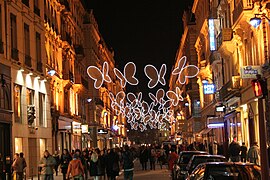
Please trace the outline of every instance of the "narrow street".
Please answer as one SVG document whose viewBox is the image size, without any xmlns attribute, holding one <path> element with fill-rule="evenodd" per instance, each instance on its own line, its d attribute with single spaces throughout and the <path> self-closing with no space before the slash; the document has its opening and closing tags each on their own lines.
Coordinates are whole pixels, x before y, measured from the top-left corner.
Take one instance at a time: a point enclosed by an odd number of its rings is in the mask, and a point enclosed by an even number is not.
<svg viewBox="0 0 270 180">
<path fill-rule="evenodd" d="M 139 160 L 136 160 L 135 163 L 134 178 L 132 179 L 137 180 L 156 180 L 169 180 L 170 178 L 169 174 L 170 174 L 167 168 L 164 165 L 162 170 L 159 165 L 156 165 L 156 170 L 149 170 L 150 167 L 149 162 L 147 166 L 148 170 L 144 171 L 142 171 L 141 166 Z M 124 178 L 123 172 L 120 173 L 122 173 L 118 178 L 118 180 L 123 180 Z"/>
</svg>

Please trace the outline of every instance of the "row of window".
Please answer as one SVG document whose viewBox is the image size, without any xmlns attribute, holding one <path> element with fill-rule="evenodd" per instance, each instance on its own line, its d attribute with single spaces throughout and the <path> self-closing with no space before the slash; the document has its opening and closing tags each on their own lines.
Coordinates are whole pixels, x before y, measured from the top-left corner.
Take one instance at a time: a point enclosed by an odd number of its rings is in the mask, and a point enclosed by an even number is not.
<svg viewBox="0 0 270 180">
<path fill-rule="evenodd" d="M 14 110 L 15 122 L 18 123 L 23 123 L 22 115 L 22 111 L 25 111 L 26 115 L 27 113 L 27 108 L 23 109 L 23 103 L 24 101 L 28 107 L 29 106 L 38 104 L 38 107 L 35 107 L 36 112 L 34 113 L 38 114 L 38 123 L 37 125 L 37 120 L 35 123 L 36 125 L 42 126 L 46 126 L 46 121 L 45 123 L 46 116 L 45 105 L 46 101 L 45 98 L 45 94 L 38 92 L 38 102 L 35 102 L 35 90 L 34 90 L 27 88 L 23 89 L 26 91 L 25 94 L 25 101 L 23 99 L 24 96 L 22 94 L 23 88 L 21 85 L 15 84 L 14 85 Z"/>
</svg>

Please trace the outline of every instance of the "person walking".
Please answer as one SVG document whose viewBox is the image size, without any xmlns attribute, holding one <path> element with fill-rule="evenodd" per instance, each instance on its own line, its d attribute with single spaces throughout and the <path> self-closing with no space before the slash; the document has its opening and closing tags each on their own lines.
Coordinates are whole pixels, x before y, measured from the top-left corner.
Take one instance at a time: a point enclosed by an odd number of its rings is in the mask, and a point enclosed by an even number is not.
<svg viewBox="0 0 270 180">
<path fill-rule="evenodd" d="M 69 163 L 72 159 L 72 158 L 68 150 L 66 149 L 64 149 L 62 155 L 61 154 L 60 165 L 61 171 L 63 175 L 63 180 L 66 180 L 66 176 L 68 168 Z"/>
<path fill-rule="evenodd" d="M 229 147 L 228 151 L 229 149 L 230 160 L 233 162 L 239 162 L 240 160 L 240 152 L 241 148 L 239 144 L 236 140 L 236 138 L 235 136 L 233 140 L 230 144 Z"/>
<path fill-rule="evenodd" d="M 167 157 L 164 149 L 162 148 L 164 147 L 160 147 L 158 150 L 157 156 L 158 160 L 159 165 L 160 163 L 160 168 L 162 169 L 164 164 L 166 164 Z"/>
<path fill-rule="evenodd" d="M 129 146 L 127 145 L 124 146 L 123 157 L 123 162 L 124 176 L 124 180 L 133 180 L 134 163 L 133 161 L 134 159 L 132 152 L 130 150 Z"/>
<path fill-rule="evenodd" d="M 151 170 L 155 170 L 155 166 L 156 158 L 157 155 L 156 150 L 154 146 L 152 146 L 152 148 L 150 150 L 150 168 Z"/>
<path fill-rule="evenodd" d="M 176 162 L 178 158 L 178 154 L 175 153 L 175 149 L 173 148 L 172 147 L 170 154 L 169 152 L 169 157 L 168 161 L 169 169 L 171 172 L 171 177 L 174 177 L 172 176 L 173 172 L 173 166 L 175 162 Z"/>
<path fill-rule="evenodd" d="M 106 168 L 106 162 L 104 152 L 104 150 L 100 151 L 99 148 L 97 154 L 98 152 L 98 177 L 99 175 L 100 179 L 104 179 L 105 180 Z"/>
<path fill-rule="evenodd" d="M 97 150 L 94 150 L 91 156 L 90 163 L 90 176 L 93 176 L 94 178 L 94 180 L 98 180 L 99 179 L 98 172 L 98 155 Z"/>
<path fill-rule="evenodd" d="M 86 180 L 88 179 L 88 173 L 89 165 L 88 165 L 90 161 L 89 158 L 89 152 L 85 150 L 82 152 L 82 157 L 84 160 L 84 164 L 83 165 L 84 169 L 85 177 Z"/>
<path fill-rule="evenodd" d="M 73 158 L 70 162 L 68 166 L 67 175 L 66 173 L 66 177 L 68 180 L 71 173 L 72 178 L 75 180 L 83 180 L 84 178 L 83 179 L 84 172 L 84 168 L 80 159 L 79 160 L 79 155 L 75 153 L 73 156 Z"/>
<path fill-rule="evenodd" d="M 0 179 L 3 179 L 4 180 L 5 176 L 5 166 L 3 158 L 1 152 L 0 154 Z"/>
<path fill-rule="evenodd" d="M 213 147 L 213 155 L 217 155 L 218 153 L 218 145 L 217 141 L 214 141 L 213 144 L 212 149 Z"/>
<path fill-rule="evenodd" d="M 39 163 L 39 167 L 41 167 L 41 175 L 44 177 L 41 179 L 46 180 L 51 180 L 55 179 L 53 177 L 53 172 L 54 174 L 53 170 L 56 163 L 55 159 L 51 156 L 48 150 L 45 150 L 44 155 L 41 159 Z"/>
<path fill-rule="evenodd" d="M 241 156 L 241 162 L 246 162 L 247 156 L 247 148 L 245 144 L 245 142 L 243 142 L 241 148 L 240 146 L 241 153 L 240 158 Z"/>
<path fill-rule="evenodd" d="M 26 163 L 23 158 L 20 157 L 18 153 L 17 152 L 14 156 L 14 160 L 12 165 L 13 171 L 14 172 L 13 175 L 13 179 L 16 180 L 23 180 L 23 173 L 25 166 L 26 168 Z"/>
<path fill-rule="evenodd" d="M 109 149 L 111 150 L 108 150 L 108 153 L 106 159 L 106 169 L 108 180 L 115 180 L 117 175 L 118 177 L 119 175 L 120 168 L 119 165 L 119 156 L 116 152 L 115 153 L 113 149 Z"/>
<path fill-rule="evenodd" d="M 57 177 L 58 175 L 58 168 L 60 164 L 60 157 L 57 150 L 56 150 L 54 154 L 53 155 L 54 160 L 55 158 L 56 163 L 54 167 L 54 169 Z"/>
<path fill-rule="evenodd" d="M 260 156 L 259 151 L 260 151 L 258 145 L 258 143 L 256 142 L 254 142 L 252 147 L 249 148 L 247 155 L 247 160 L 251 163 L 257 164 L 258 165 L 260 164 L 259 159 L 259 154 Z"/>
<path fill-rule="evenodd" d="M 142 170 L 147 170 L 147 166 L 148 156 L 148 152 L 146 147 L 144 146 L 142 146 L 142 150 L 140 152 L 140 162 L 142 166 Z"/>
</svg>

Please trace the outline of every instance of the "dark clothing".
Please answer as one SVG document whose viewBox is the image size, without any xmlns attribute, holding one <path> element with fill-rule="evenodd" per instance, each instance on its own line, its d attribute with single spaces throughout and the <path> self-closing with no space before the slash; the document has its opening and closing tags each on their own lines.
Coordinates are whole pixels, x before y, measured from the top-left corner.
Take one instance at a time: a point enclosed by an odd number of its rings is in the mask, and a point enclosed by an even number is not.
<svg viewBox="0 0 270 180">
<path fill-rule="evenodd" d="M 241 152 L 241 162 L 246 162 L 247 154 L 247 147 L 244 145 L 243 144 L 240 148 Z"/>
<path fill-rule="evenodd" d="M 239 144 L 239 143 L 233 141 L 229 146 L 229 153 L 231 160 L 231 161 L 236 162 L 240 161 L 240 155 L 239 157 L 241 149 L 241 148 Z"/>
<path fill-rule="evenodd" d="M 142 168 L 143 170 L 147 170 L 147 166 L 148 156 L 148 150 L 147 149 L 143 149 L 142 151 L 141 149 L 140 156 L 140 163 L 142 164 Z"/>
<path fill-rule="evenodd" d="M 63 154 L 61 155 L 60 164 L 61 170 L 63 175 L 63 179 L 65 180 L 66 179 L 66 175 L 68 168 L 69 163 L 72 159 L 71 155 L 69 154 Z"/>
<path fill-rule="evenodd" d="M 123 168 L 124 170 L 129 169 L 133 169 L 134 167 L 133 159 L 134 161 L 133 154 L 132 155 L 131 151 L 128 150 L 128 151 L 123 152 Z"/>
<path fill-rule="evenodd" d="M 133 180 L 133 171 L 124 171 L 124 180 Z"/>
<path fill-rule="evenodd" d="M 116 176 L 119 176 L 120 167 L 119 166 L 119 158 L 118 154 L 112 151 L 109 151 L 111 152 L 107 155 L 106 160 L 106 168 L 107 176 L 111 179 L 115 179 Z"/>
<path fill-rule="evenodd" d="M 53 156 L 56 162 L 55 166 L 54 167 L 55 173 L 56 171 L 56 177 L 58 174 L 58 168 L 60 164 L 60 156 L 58 154 L 54 154 Z"/>
<path fill-rule="evenodd" d="M 99 155 L 98 160 L 98 176 L 104 176 L 105 174 L 105 172 L 106 164 L 104 155 Z"/>
</svg>

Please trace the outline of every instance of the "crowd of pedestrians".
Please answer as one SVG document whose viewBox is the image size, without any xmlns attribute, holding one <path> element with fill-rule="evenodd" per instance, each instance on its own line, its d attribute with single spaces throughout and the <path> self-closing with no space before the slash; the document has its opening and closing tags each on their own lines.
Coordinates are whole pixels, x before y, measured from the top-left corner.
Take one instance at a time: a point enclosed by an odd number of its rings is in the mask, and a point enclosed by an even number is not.
<svg viewBox="0 0 270 180">
<path fill-rule="evenodd" d="M 106 179 L 111 180 L 115 180 L 119 173 L 122 168 L 124 171 L 124 180 L 132 180 L 133 178 L 134 162 L 135 154 L 127 144 L 124 148 L 120 148 L 108 149 L 101 150 L 97 148 L 86 149 L 82 151 L 78 149 L 70 152 L 65 148 L 60 156 L 56 151 L 52 156 L 46 149 L 43 156 L 38 164 L 39 170 L 40 175 L 42 180 L 53 180 L 55 173 L 56 177 L 60 171 L 63 175 L 63 180 L 71 179 L 82 180 L 86 180 L 91 178 L 95 180 L 101 180 Z M 16 154 L 12 167 L 14 172 L 13 179 L 23 180 L 22 173 L 26 166 L 24 158 Z"/>
</svg>

